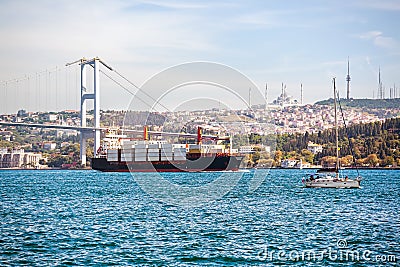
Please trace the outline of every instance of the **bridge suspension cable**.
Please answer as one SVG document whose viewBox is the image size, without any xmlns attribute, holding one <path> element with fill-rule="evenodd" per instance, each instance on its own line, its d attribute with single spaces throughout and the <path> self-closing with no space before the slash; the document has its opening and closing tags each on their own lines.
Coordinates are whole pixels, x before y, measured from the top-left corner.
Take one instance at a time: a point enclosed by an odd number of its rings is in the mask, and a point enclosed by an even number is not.
<svg viewBox="0 0 400 267">
<path fill-rule="evenodd" d="M 116 83 L 119 86 L 125 90 L 125 91 L 134 96 L 143 103 L 147 106 L 151 108 L 155 108 L 152 105 L 148 103 L 136 94 L 134 93 L 121 83 L 117 81 L 117 80 L 113 78 L 109 75 L 104 72 L 105 71 L 100 70 L 100 72 L 112 81 Z M 162 107 L 166 108 L 169 112 L 169 109 L 164 106 Z M 137 88 L 139 89 L 138 86 Z M 150 95 L 149 97 L 151 97 Z"/>
<path fill-rule="evenodd" d="M 71 109 L 78 110 L 80 101 L 80 91 L 75 89 L 79 87 L 80 80 L 79 77 L 79 68 L 75 67 L 75 71 L 71 71 L 73 63 L 81 63 L 83 59 L 70 63 L 62 67 L 58 66 L 52 67 L 30 74 L 26 74 L 16 78 L 0 81 L 1 94 L 0 105 L 0 113 L 14 113 L 21 109 L 32 111 L 53 111 Z M 150 94 L 142 89 L 120 72 L 101 61 L 101 63 L 111 72 L 116 74 L 114 75 L 102 69 L 99 70 L 101 74 L 105 76 L 111 81 L 116 84 L 129 94 L 133 96 L 147 107 L 157 112 L 159 107 L 167 111 L 171 111 L 165 104 L 161 103 Z M 66 75 L 62 75 L 63 70 Z"/>
<path fill-rule="evenodd" d="M 117 71 L 117 70 L 114 69 L 113 71 L 119 76 L 126 81 L 132 85 L 136 88 L 137 88 L 139 92 L 141 92 L 150 98 L 165 109 L 170 112 L 172 111 L 167 108 L 167 107 L 155 99 L 149 94 L 146 91 L 142 90 L 128 79 Z M 147 104 L 149 106 L 153 108 L 155 107 Z"/>
<path fill-rule="evenodd" d="M 78 90 L 72 90 L 67 86 L 72 86 L 76 88 L 73 83 L 69 81 L 74 75 L 74 73 L 70 71 L 71 67 L 65 67 L 55 66 L 30 74 L 26 74 L 16 78 L 0 81 L 0 113 L 7 114 L 14 113 L 21 109 L 32 111 L 43 111 L 69 109 L 77 109 L 78 96 L 75 92 Z M 65 76 L 61 74 L 65 68 Z M 75 71 L 75 80 L 77 81 L 77 74 Z M 71 97 L 77 95 L 75 98 Z"/>
<path fill-rule="evenodd" d="M 137 92 L 135 93 L 118 81 L 103 71 L 103 70 L 99 69 L 99 72 L 106 76 L 109 79 L 115 83 L 123 89 L 130 94 L 134 96 L 140 101 L 147 106 L 153 109 L 155 109 L 154 105 L 152 105 L 148 103 L 142 98 L 137 95 L 138 91 L 144 94 L 166 110 L 170 112 L 172 111 L 167 107 L 155 99 L 149 94 L 136 85 L 131 81 L 115 69 L 108 65 L 103 61 L 99 60 L 106 68 L 115 73 L 121 78 L 137 89 Z M 70 63 L 65 64 L 68 66 L 76 63 L 81 62 L 81 63 L 87 59 L 84 58 Z"/>
</svg>

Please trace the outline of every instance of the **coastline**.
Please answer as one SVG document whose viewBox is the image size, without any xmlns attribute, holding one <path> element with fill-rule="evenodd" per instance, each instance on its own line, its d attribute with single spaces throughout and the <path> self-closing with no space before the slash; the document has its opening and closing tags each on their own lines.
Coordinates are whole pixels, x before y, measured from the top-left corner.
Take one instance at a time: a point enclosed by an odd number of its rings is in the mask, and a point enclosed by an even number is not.
<svg viewBox="0 0 400 267">
<path fill-rule="evenodd" d="M 68 168 L 70 169 L 62 168 L 42 168 L 38 169 L 30 168 L 0 168 L 0 171 L 4 171 L 8 170 L 8 171 L 12 170 L 16 170 L 20 171 L 23 170 L 30 171 L 34 170 L 38 171 L 55 170 L 62 170 L 66 171 L 75 170 L 93 170 L 92 168 L 88 167 L 84 168 Z M 400 170 L 400 167 L 360 167 L 356 168 L 352 167 L 348 167 L 346 168 L 341 169 L 344 170 L 394 170 Z M 263 169 L 261 170 L 268 169 L 289 170 L 298 170 L 301 168 L 289 168 L 275 167 L 267 168 L 259 167 L 257 168 L 241 168 L 238 170 L 252 170 Z M 317 170 L 321 168 L 319 167 L 312 167 L 308 168 L 302 168 L 302 170 Z"/>
<path fill-rule="evenodd" d="M 356 167 L 358 168 L 352 167 L 344 167 L 346 168 L 341 168 L 341 170 L 379 170 L 400 170 L 400 167 Z M 288 168 L 276 167 L 273 167 L 269 168 L 257 168 L 260 169 L 278 169 L 283 170 L 288 169 L 286 170 L 294 169 L 299 170 L 300 168 Z M 322 168 L 320 167 L 311 167 L 307 168 L 302 168 L 304 170 L 317 170 Z M 252 169 L 251 167 L 250 169 Z"/>
<path fill-rule="evenodd" d="M 41 168 L 37 169 L 33 168 L 0 168 L 0 171 L 7 170 L 16 170 L 21 171 L 19 170 L 34 171 L 39 171 L 56 170 L 92 170 L 92 168 L 68 168 L 70 169 L 62 168 Z"/>
</svg>

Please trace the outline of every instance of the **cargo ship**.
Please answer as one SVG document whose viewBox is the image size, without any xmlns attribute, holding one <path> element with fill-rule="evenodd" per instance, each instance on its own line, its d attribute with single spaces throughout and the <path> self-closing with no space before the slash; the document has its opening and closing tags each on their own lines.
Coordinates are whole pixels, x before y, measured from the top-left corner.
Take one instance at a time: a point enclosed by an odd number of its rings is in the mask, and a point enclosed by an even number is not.
<svg viewBox="0 0 400 267">
<path fill-rule="evenodd" d="M 106 172 L 193 172 L 216 171 L 237 171 L 243 158 L 237 151 L 232 149 L 231 144 L 228 149 L 224 145 L 216 144 L 218 140 L 225 140 L 228 138 L 206 137 L 208 140 L 213 139 L 215 143 L 207 144 L 203 144 L 202 128 L 198 127 L 197 140 L 196 144 L 173 144 L 158 140 L 149 140 L 147 127 L 144 127 L 143 140 L 133 140 L 122 134 L 120 134 L 118 128 L 108 130 L 100 148 L 97 152 L 97 156 L 91 159 L 91 165 L 92 169 Z"/>
</svg>

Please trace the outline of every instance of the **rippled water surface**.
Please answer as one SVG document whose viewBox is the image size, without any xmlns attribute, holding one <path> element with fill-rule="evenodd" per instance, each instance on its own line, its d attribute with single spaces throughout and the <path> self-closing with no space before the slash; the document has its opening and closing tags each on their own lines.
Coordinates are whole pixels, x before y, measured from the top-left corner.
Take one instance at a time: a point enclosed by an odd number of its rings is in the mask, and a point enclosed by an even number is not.
<svg viewBox="0 0 400 267">
<path fill-rule="evenodd" d="M 396 265 L 400 263 L 400 219 L 399 215 L 400 171 L 361 171 L 364 180 L 361 189 L 308 189 L 302 187 L 301 178 L 308 171 L 302 170 L 282 170 L 260 171 L 266 179 L 255 192 L 248 191 L 252 173 L 245 173 L 233 189 L 223 197 L 196 207 L 192 205 L 178 206 L 166 203 L 142 190 L 129 173 L 103 173 L 91 171 L 4 171 L 0 172 L 0 265 L 53 266 L 129 265 L 140 266 L 270 266 L 274 265 L 323 266 L 332 265 L 343 266 L 366 266 L 381 263 Z M 177 185 L 197 187 L 215 180 L 220 173 L 190 173 L 186 174 L 164 174 L 165 178 Z M 143 177 L 151 174 L 134 174 Z"/>
</svg>

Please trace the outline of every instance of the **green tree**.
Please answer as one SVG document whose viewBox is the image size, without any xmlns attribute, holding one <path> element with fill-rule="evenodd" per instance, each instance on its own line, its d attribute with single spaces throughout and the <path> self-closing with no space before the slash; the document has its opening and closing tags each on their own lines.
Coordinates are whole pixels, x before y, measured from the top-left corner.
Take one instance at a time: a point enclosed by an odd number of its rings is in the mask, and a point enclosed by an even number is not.
<svg viewBox="0 0 400 267">
<path fill-rule="evenodd" d="M 314 162 L 314 157 L 315 155 L 310 151 L 306 149 L 302 149 L 301 154 L 304 158 L 305 161 L 311 164 L 315 163 Z"/>
<path fill-rule="evenodd" d="M 253 153 L 252 156 L 252 161 L 255 163 L 257 163 L 260 158 L 260 152 L 257 151 Z"/>
<path fill-rule="evenodd" d="M 377 155 L 375 154 L 372 154 L 368 155 L 368 156 L 364 162 L 370 166 L 375 167 L 379 164 L 380 161 Z"/>
<path fill-rule="evenodd" d="M 351 166 L 353 162 L 353 156 L 349 155 L 346 156 L 341 158 L 340 157 L 340 162 L 341 166 Z"/>
<path fill-rule="evenodd" d="M 391 156 L 387 156 L 381 161 L 381 165 L 384 166 L 393 166 L 395 162 L 394 158 Z"/>
<path fill-rule="evenodd" d="M 0 148 L 11 148 L 15 145 L 13 143 L 5 140 L 0 140 Z"/>
<path fill-rule="evenodd" d="M 282 159 L 283 154 L 282 151 L 278 150 L 276 151 L 275 152 L 274 158 L 275 164 L 276 166 L 280 165 L 280 163 Z"/>
<path fill-rule="evenodd" d="M 54 167 L 58 168 L 62 166 L 62 164 L 66 164 L 71 163 L 71 159 L 67 156 L 57 155 L 53 157 L 52 157 L 48 160 L 47 165 L 50 167 Z"/>
</svg>

